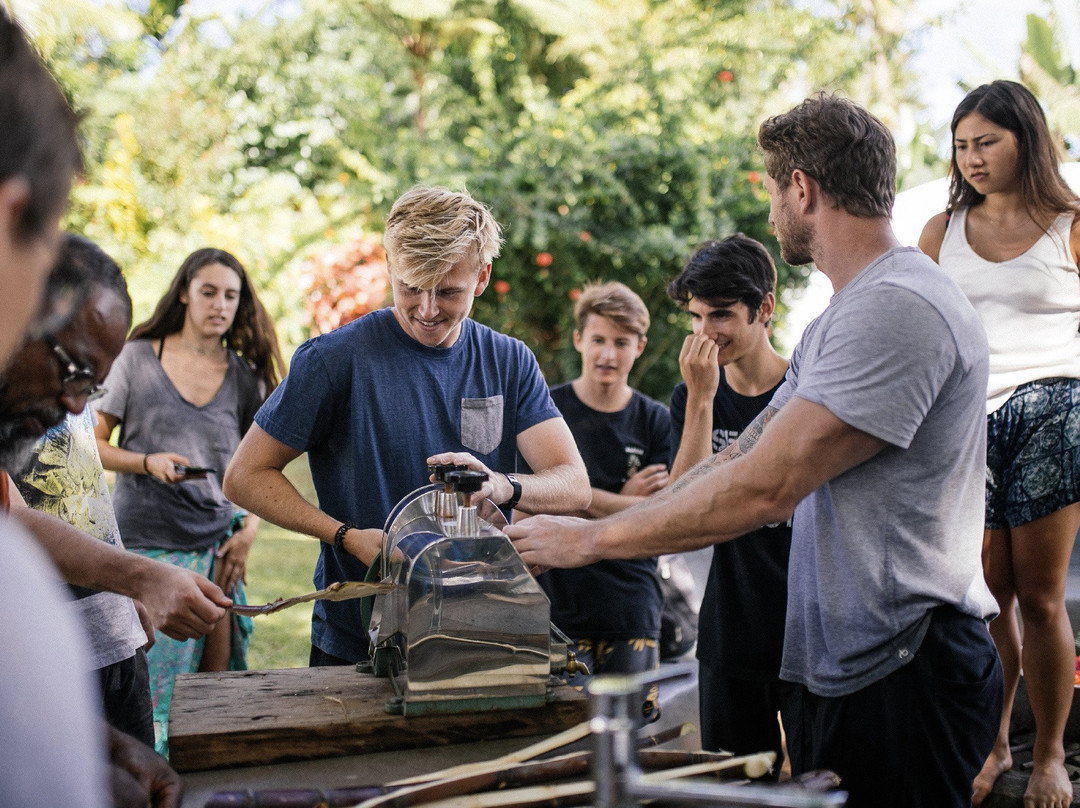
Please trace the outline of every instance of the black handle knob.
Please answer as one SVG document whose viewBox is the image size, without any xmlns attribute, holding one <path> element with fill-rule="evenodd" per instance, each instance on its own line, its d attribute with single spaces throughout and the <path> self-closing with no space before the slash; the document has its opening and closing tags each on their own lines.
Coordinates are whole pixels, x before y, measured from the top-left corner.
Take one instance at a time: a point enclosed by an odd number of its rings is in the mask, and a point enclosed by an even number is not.
<svg viewBox="0 0 1080 808">
<path fill-rule="evenodd" d="M 488 475 L 484 472 L 468 470 L 457 470 L 446 473 L 446 480 L 453 488 L 457 492 L 469 494 L 474 493 L 480 490 L 484 482 L 488 481 Z"/>
<path fill-rule="evenodd" d="M 467 466 L 455 464 L 428 464 L 428 473 L 433 476 L 436 482 L 448 482 L 446 475 L 452 472 L 466 470 Z"/>
</svg>

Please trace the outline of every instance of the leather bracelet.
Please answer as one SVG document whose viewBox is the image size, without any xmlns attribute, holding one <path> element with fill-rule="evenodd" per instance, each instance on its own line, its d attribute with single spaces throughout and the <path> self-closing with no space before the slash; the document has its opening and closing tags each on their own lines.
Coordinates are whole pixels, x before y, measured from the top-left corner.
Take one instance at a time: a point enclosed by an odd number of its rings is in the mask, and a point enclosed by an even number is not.
<svg viewBox="0 0 1080 808">
<path fill-rule="evenodd" d="M 347 532 L 351 529 L 359 529 L 357 526 L 347 522 L 343 522 L 336 531 L 333 538 L 333 547 L 337 550 L 343 552 L 347 552 L 344 547 L 344 538 Z"/>
<path fill-rule="evenodd" d="M 150 475 L 151 473 L 148 467 L 148 461 L 149 453 L 144 453 L 144 458 L 143 462 L 144 470 L 145 474 Z"/>
<path fill-rule="evenodd" d="M 504 475 L 511 484 L 512 488 L 512 497 L 502 504 L 502 508 L 512 509 L 519 503 L 522 493 L 522 486 L 514 474 L 504 473 Z"/>
</svg>

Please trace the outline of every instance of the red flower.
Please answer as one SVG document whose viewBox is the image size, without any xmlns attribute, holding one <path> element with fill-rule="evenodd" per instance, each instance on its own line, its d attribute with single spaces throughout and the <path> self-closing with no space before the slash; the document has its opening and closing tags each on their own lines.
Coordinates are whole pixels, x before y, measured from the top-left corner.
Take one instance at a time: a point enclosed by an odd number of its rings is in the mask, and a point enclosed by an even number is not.
<svg viewBox="0 0 1080 808">
<path fill-rule="evenodd" d="M 718 71 L 717 78 L 721 83 L 728 83 L 732 82 L 734 77 L 733 73 L 729 70 L 724 70 Z"/>
<path fill-rule="evenodd" d="M 586 243 L 590 241 L 592 237 L 590 231 L 582 231 L 579 235 L 581 241 L 586 242 Z"/>
<path fill-rule="evenodd" d="M 750 170 L 746 176 L 748 181 L 752 183 L 757 183 L 761 182 L 761 176 L 759 172 L 755 170 Z"/>
<path fill-rule="evenodd" d="M 536 255 L 535 262 L 539 267 L 549 267 L 553 261 L 553 256 L 547 252 L 542 252 Z"/>
<path fill-rule="evenodd" d="M 494 282 L 494 289 L 497 294 L 504 295 L 508 293 L 510 289 L 510 285 L 508 281 L 501 279 Z"/>
<path fill-rule="evenodd" d="M 573 288 L 568 292 L 568 296 L 571 301 L 577 301 L 581 294 L 581 290 L 577 288 Z"/>
</svg>

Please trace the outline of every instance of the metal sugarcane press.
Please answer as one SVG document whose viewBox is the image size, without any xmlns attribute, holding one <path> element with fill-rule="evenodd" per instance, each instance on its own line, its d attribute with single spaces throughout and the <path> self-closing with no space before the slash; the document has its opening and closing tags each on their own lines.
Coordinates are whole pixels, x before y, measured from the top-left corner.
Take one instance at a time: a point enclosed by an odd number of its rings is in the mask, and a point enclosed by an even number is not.
<svg viewBox="0 0 1080 808">
<path fill-rule="evenodd" d="M 386 710 L 407 715 L 540 707 L 553 697 L 552 673 L 585 669 L 574 658 L 571 642 L 550 624 L 550 602 L 501 528 L 508 524 L 502 512 L 489 500 L 475 501 L 487 474 L 452 466 L 428 467 L 437 482 L 419 489 L 401 500 L 386 520 L 381 557 L 381 580 L 398 585 L 374 601 L 369 632 L 372 644 L 371 672 L 392 679 L 396 695 Z"/>
</svg>

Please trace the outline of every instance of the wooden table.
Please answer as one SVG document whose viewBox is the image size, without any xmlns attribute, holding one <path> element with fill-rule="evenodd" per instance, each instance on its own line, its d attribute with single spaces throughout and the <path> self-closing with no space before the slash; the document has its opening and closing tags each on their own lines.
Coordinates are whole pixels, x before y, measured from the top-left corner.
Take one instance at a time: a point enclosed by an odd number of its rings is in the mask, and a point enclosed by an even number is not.
<svg viewBox="0 0 1080 808">
<path fill-rule="evenodd" d="M 387 713 L 384 707 L 394 694 L 389 680 L 357 672 L 353 667 L 328 667 L 178 675 L 171 703 L 169 735 L 171 763 L 178 773 L 306 760 L 503 739 L 554 734 L 588 719 L 588 699 L 565 685 L 556 688 L 554 700 L 541 708 L 408 717 Z"/>
</svg>

